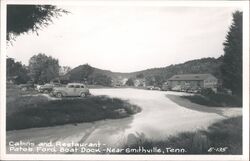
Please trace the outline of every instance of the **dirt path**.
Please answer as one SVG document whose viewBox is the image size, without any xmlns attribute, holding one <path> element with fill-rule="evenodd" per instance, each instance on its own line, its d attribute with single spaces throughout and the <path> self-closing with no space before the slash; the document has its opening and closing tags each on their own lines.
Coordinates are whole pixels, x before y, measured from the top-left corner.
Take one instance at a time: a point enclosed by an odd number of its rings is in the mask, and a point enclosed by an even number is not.
<svg viewBox="0 0 250 161">
<path fill-rule="evenodd" d="M 92 89 L 91 92 L 94 95 L 107 95 L 111 97 L 115 97 L 127 100 L 134 104 L 138 105 L 142 108 L 142 112 L 130 117 L 122 119 L 98 121 L 91 123 L 82 123 L 77 125 L 67 125 L 43 128 L 37 128 L 14 131 L 7 131 L 7 145 L 9 141 L 31 141 L 37 144 L 40 142 L 50 142 L 54 143 L 58 141 L 67 142 L 78 142 L 80 143 L 85 142 L 94 143 L 98 141 L 107 146 L 120 147 L 128 141 L 133 142 L 133 139 L 138 137 L 143 138 L 149 138 L 155 140 L 159 140 L 166 139 L 168 136 L 187 131 L 195 131 L 199 129 L 205 129 L 210 125 L 215 122 L 229 117 L 241 115 L 241 108 L 233 109 L 225 109 L 219 112 L 215 109 L 208 111 L 187 108 L 181 105 L 188 105 L 184 102 L 181 102 L 185 104 L 175 103 L 177 97 L 166 98 L 166 94 L 170 94 L 183 95 L 183 93 L 179 93 L 158 91 L 154 91 L 134 89 Z"/>
</svg>

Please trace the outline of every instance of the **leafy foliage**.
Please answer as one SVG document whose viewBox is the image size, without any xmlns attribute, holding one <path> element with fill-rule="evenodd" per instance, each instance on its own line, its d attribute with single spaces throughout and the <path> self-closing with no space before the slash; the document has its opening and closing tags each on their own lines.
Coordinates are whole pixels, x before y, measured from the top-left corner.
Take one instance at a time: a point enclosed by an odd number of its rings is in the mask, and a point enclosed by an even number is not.
<svg viewBox="0 0 250 161">
<path fill-rule="evenodd" d="M 100 85 L 107 86 L 111 86 L 112 81 L 111 77 L 106 76 L 108 75 L 101 74 L 97 74 L 95 75 L 94 75 L 90 77 L 88 82 L 91 84 Z"/>
<path fill-rule="evenodd" d="M 59 73 L 60 76 L 62 76 L 69 72 L 71 69 L 71 67 L 67 66 L 60 66 Z"/>
<path fill-rule="evenodd" d="M 29 61 L 29 65 L 30 75 L 34 83 L 44 83 L 48 82 L 56 77 L 60 76 L 59 75 L 59 68 L 60 68 L 58 60 L 51 57 L 52 56 L 46 56 L 45 54 L 41 54 L 40 52 L 40 54 L 32 56 Z"/>
<path fill-rule="evenodd" d="M 89 78 L 92 73 L 93 73 L 94 69 L 94 68 L 87 64 L 86 64 L 79 66 L 76 70 L 76 68 L 67 73 L 68 76 L 69 74 L 69 77 L 70 81 L 74 81 L 79 82 L 88 81 Z"/>
<path fill-rule="evenodd" d="M 19 62 L 17 62 L 12 58 L 7 58 L 6 62 L 7 66 L 7 79 L 14 80 L 14 83 L 19 84 L 25 83 L 30 79 L 28 75 L 28 71 L 26 67 Z"/>
<path fill-rule="evenodd" d="M 38 34 L 38 30 L 48 26 L 49 24 L 53 22 L 53 17 L 57 17 L 62 16 L 63 13 L 67 13 L 69 12 L 65 10 L 52 5 L 7 5 L 7 40 L 12 40 L 17 36 L 21 34 L 26 33 L 30 31 L 35 32 Z"/>
<path fill-rule="evenodd" d="M 134 86 L 134 82 L 132 78 L 129 78 L 126 83 L 126 85 L 130 86 Z"/>
<path fill-rule="evenodd" d="M 221 70 L 223 74 L 223 83 L 224 87 L 225 87 L 232 90 L 233 94 L 235 94 L 241 96 L 242 94 L 242 12 L 238 11 L 236 11 L 233 15 L 233 22 L 226 37 L 226 39 L 224 43 L 223 42 L 224 48 L 224 52 L 223 63 L 221 67 Z"/>
</svg>

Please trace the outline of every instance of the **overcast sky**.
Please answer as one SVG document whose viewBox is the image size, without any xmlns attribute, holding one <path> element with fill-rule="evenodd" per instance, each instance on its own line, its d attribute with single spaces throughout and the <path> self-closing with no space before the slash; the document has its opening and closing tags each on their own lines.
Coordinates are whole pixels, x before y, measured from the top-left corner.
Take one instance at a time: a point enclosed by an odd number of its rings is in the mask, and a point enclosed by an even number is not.
<svg viewBox="0 0 250 161">
<path fill-rule="evenodd" d="M 29 58 L 35 54 L 44 53 L 58 59 L 60 64 L 72 67 L 87 63 L 95 67 L 120 72 L 129 72 L 142 70 L 157 67 L 164 67 L 173 64 L 182 63 L 189 60 L 207 57 L 218 57 L 223 54 L 223 43 L 229 27 L 232 21 L 232 12 L 236 10 L 235 8 L 228 8 L 202 7 L 198 8 L 186 7 L 132 7 L 126 6 L 122 7 L 102 6 L 97 7 L 61 6 L 72 13 L 54 20 L 54 23 L 39 32 L 39 36 L 31 33 L 19 36 L 13 44 L 8 46 L 7 51 L 7 55 L 27 65 Z"/>
</svg>

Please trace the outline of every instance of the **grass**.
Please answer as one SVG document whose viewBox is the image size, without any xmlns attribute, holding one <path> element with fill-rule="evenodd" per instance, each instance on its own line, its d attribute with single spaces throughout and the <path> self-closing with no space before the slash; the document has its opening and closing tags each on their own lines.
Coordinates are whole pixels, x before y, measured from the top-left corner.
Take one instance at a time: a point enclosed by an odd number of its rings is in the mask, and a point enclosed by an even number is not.
<svg viewBox="0 0 250 161">
<path fill-rule="evenodd" d="M 179 149 L 183 148 L 186 152 L 182 154 L 234 154 L 234 155 L 238 154 L 242 154 L 242 117 L 236 117 L 223 120 L 212 125 L 205 131 L 190 132 L 186 132 L 182 133 L 177 136 L 172 136 L 165 140 L 159 141 L 154 141 L 147 139 L 142 139 L 139 137 L 136 139 L 139 141 L 132 145 L 124 145 L 125 148 L 129 147 L 132 148 L 144 147 L 146 149 L 151 149 L 155 147 L 162 149 L 169 147 L 176 149 L 179 148 Z M 167 154 L 181 154 L 179 153 L 173 152 Z M 225 148 L 224 152 L 221 148 Z M 217 149 L 218 151 L 214 150 Z"/>
<path fill-rule="evenodd" d="M 207 96 L 201 95 L 185 96 L 181 96 L 181 97 L 189 100 L 194 103 L 207 106 L 214 107 L 242 107 L 242 98 L 240 98 L 236 96 L 224 94 L 212 94 L 208 95 L 205 95 Z"/>
<path fill-rule="evenodd" d="M 94 96 L 86 98 L 80 99 L 71 99 L 55 100 L 49 101 L 47 97 L 41 96 L 26 96 L 24 97 L 21 93 L 8 90 L 7 93 L 7 105 L 6 126 L 7 130 L 14 130 L 30 128 L 39 127 L 43 127 L 59 125 L 67 124 L 72 123 L 72 124 L 84 122 L 88 122 L 100 120 L 105 119 L 114 119 L 126 117 L 141 111 L 138 106 L 130 104 L 129 102 L 115 98 L 111 98 L 104 96 Z"/>
</svg>

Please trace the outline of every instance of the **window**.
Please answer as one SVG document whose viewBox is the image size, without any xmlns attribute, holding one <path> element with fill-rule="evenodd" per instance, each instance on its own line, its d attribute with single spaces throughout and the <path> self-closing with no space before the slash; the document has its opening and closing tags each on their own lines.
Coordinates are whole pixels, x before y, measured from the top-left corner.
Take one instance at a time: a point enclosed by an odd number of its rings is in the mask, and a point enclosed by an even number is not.
<svg viewBox="0 0 250 161">
<path fill-rule="evenodd" d="M 80 88 L 80 85 L 75 85 L 75 88 Z"/>
<path fill-rule="evenodd" d="M 74 88 L 74 85 L 69 85 L 68 88 Z"/>
<path fill-rule="evenodd" d="M 81 88 L 85 88 L 82 84 Z"/>
</svg>

